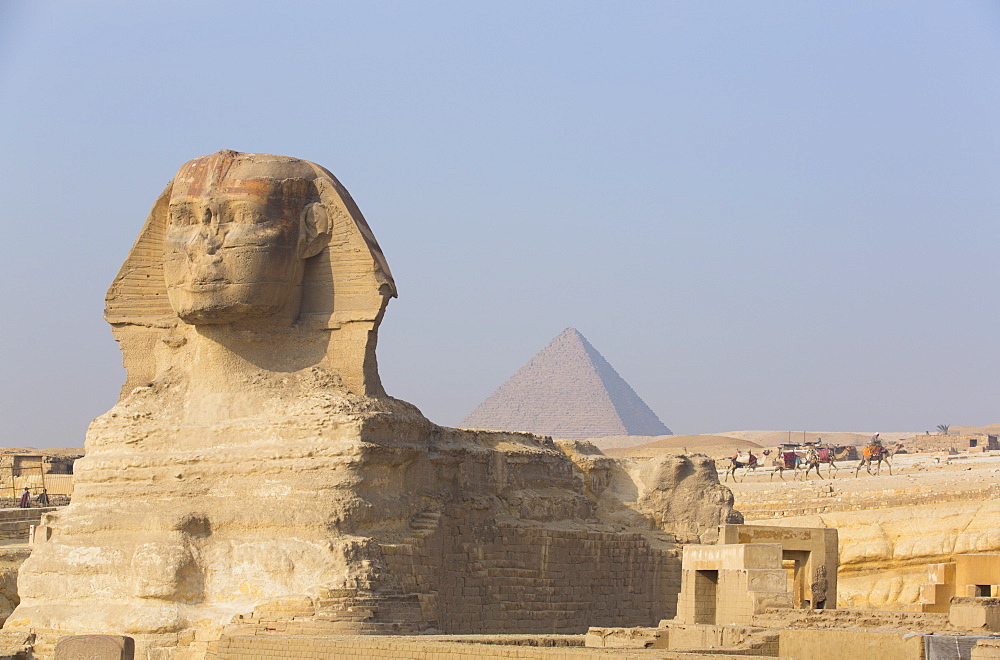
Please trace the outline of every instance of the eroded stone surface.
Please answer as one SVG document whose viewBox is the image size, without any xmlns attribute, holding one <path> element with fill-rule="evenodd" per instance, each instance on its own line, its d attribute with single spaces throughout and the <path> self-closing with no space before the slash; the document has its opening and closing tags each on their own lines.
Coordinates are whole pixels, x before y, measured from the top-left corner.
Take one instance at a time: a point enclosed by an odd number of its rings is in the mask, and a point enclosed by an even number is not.
<svg viewBox="0 0 1000 660">
<path fill-rule="evenodd" d="M 127 637 L 111 635 L 81 635 L 65 637 L 59 640 L 54 649 L 54 660 L 134 660 L 134 644 L 132 639 Z"/>
</svg>

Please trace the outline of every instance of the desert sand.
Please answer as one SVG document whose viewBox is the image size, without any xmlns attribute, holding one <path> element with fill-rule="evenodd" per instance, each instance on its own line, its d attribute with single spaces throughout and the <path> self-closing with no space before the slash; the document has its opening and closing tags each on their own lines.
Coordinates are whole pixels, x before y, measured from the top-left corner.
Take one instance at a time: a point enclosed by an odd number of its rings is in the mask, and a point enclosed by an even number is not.
<svg viewBox="0 0 1000 660">
<path fill-rule="evenodd" d="M 618 458 L 628 457 L 637 458 L 643 457 L 649 458 L 665 454 L 680 454 L 701 453 L 714 458 L 719 458 L 732 455 L 737 451 L 756 450 L 762 447 L 757 443 L 747 440 L 719 435 L 691 435 L 687 436 L 659 436 L 646 443 L 630 446 L 625 442 L 625 438 L 633 438 L 637 436 L 623 436 L 612 439 L 607 448 L 601 447 L 606 455 Z"/>
</svg>

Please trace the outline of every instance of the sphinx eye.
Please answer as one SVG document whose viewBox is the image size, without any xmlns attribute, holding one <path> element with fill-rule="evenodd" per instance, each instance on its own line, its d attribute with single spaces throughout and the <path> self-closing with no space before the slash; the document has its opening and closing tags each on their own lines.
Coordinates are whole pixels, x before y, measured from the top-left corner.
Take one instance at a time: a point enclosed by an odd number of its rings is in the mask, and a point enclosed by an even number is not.
<svg viewBox="0 0 1000 660">
<path fill-rule="evenodd" d="M 246 207 L 237 207 L 232 211 L 231 222 L 242 224 L 253 224 L 263 222 L 266 220 L 259 211 Z"/>
</svg>

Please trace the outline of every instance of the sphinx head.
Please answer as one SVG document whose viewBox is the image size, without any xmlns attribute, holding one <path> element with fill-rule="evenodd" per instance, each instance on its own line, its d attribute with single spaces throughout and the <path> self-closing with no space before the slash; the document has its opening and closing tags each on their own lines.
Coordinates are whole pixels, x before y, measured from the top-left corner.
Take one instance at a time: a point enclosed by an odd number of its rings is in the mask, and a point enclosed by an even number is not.
<svg viewBox="0 0 1000 660">
<path fill-rule="evenodd" d="M 267 154 L 224 151 L 185 163 L 156 200 L 130 252 L 106 295 L 105 317 L 119 340 L 128 377 L 122 393 L 155 380 L 168 368 L 189 369 L 190 341 L 206 340 L 240 354 L 255 365 L 284 371 L 320 364 L 343 379 L 343 388 L 360 395 L 384 394 L 378 377 L 375 350 L 378 328 L 388 300 L 397 294 L 386 260 L 368 224 L 346 189 L 328 170 L 310 161 Z M 295 342 L 288 342 L 284 330 L 294 328 Z"/>
<path fill-rule="evenodd" d="M 330 219 L 316 184 L 317 172 L 312 163 L 292 158 L 225 151 L 191 160 L 180 168 L 170 188 L 163 251 L 164 276 L 170 305 L 179 318 L 188 324 L 218 324 L 267 319 L 294 321 L 298 314 L 305 260 L 321 251 L 329 241 Z"/>
</svg>

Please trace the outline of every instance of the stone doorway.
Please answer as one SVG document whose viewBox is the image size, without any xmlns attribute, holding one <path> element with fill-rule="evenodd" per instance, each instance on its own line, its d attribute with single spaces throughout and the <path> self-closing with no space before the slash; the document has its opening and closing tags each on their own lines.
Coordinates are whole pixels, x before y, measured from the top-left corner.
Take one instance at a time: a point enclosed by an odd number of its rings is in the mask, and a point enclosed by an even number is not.
<svg viewBox="0 0 1000 660">
<path fill-rule="evenodd" d="M 809 564 L 810 552 L 804 551 L 782 550 L 782 567 L 786 570 L 788 577 L 788 584 L 787 589 L 793 596 L 793 607 L 800 609 L 809 609 L 813 607 L 811 588 L 806 569 Z"/>
<path fill-rule="evenodd" d="M 719 576 L 719 570 L 696 570 L 695 575 L 695 623 L 704 624 L 715 624 L 717 616 L 717 596 Z"/>
</svg>

